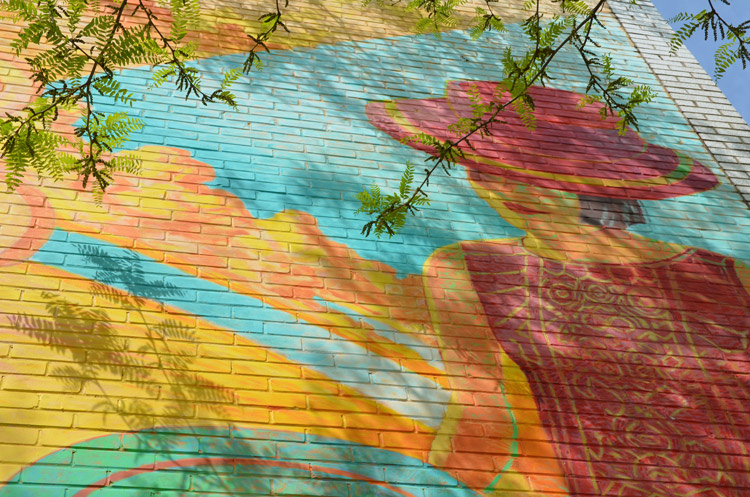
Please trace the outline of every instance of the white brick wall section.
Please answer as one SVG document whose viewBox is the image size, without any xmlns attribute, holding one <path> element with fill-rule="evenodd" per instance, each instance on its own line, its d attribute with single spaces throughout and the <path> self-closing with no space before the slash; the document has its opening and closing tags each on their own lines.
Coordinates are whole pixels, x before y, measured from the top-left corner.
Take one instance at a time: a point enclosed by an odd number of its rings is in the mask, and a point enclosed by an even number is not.
<svg viewBox="0 0 750 497">
<path fill-rule="evenodd" d="M 630 4 L 630 0 L 609 0 L 609 6 L 639 52 L 727 176 L 742 195 L 746 202 L 750 205 L 750 127 L 739 114 L 690 52 L 684 46 L 674 55 L 669 54 L 669 44 L 673 31 L 650 0 L 637 0 L 637 5 Z"/>
</svg>

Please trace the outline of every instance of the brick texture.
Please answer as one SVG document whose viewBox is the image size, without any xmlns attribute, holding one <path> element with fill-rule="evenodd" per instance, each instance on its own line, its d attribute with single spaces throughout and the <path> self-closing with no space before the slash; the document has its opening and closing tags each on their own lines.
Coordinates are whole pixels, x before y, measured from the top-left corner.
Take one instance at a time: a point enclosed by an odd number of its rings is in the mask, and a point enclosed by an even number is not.
<svg viewBox="0 0 750 497">
<path fill-rule="evenodd" d="M 203 105 L 167 86 L 149 89 L 147 68 L 124 68 L 120 76 L 138 97 L 130 110 L 146 124 L 127 146 L 143 160 L 141 175 L 119 174 L 99 205 L 75 176 L 56 181 L 29 174 L 17 190 L 0 192 L 0 497 L 394 496 L 435 497 L 746 496 L 750 487 L 750 250 L 750 130 L 687 52 L 666 56 L 669 29 L 648 2 L 612 1 L 597 35 L 618 66 L 657 92 L 653 102 L 639 111 L 639 129 L 619 136 L 614 118 L 600 119 L 598 105 L 577 105 L 586 85 L 585 69 L 572 51 L 561 51 L 548 87 L 535 89 L 538 125 L 532 133 L 509 111 L 489 136 L 476 138 L 450 173 L 430 181 L 430 204 L 395 238 L 364 237 L 356 194 L 369 186 L 396 189 L 405 163 L 413 162 L 419 174 L 431 150 L 405 138 L 419 132 L 450 139 L 450 125 L 471 113 L 470 99 L 497 95 L 503 49 L 524 45 L 521 8 L 496 4 L 510 29 L 471 41 L 466 23 L 480 2 L 467 2 L 456 27 L 438 38 L 413 32 L 415 19 L 387 5 L 362 8 L 358 0 L 292 0 L 285 15 L 290 32 L 273 37 L 261 72 L 254 71 L 235 86 L 239 109 Z M 187 36 L 197 43 L 206 89 L 217 85 L 223 69 L 241 64 L 267 3 L 219 1 L 203 4 L 200 25 Z M 35 96 L 29 68 L 10 45 L 19 28 L 4 20 L 0 27 L 0 112 L 19 112 Z M 78 116 L 69 113 L 56 126 L 70 133 Z M 101 98 L 94 105 L 106 113 L 123 109 Z"/>
<path fill-rule="evenodd" d="M 689 51 L 683 47 L 673 56 L 669 54 L 669 44 L 673 31 L 650 2 L 640 2 L 635 6 L 624 0 L 616 0 L 610 3 L 613 12 L 628 34 L 636 48 L 714 158 L 746 201 L 750 199 L 750 128 Z"/>
</svg>

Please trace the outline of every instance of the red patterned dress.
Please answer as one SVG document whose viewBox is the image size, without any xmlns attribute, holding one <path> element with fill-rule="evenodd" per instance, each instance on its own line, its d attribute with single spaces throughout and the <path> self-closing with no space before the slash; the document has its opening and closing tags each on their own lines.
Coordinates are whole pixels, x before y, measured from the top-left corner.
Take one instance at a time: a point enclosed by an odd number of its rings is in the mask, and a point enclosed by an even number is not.
<svg viewBox="0 0 750 497">
<path fill-rule="evenodd" d="M 629 265 L 561 262 L 540 258 L 518 245 L 474 242 L 462 244 L 471 278 L 492 329 L 506 352 L 524 370 L 539 408 L 541 419 L 552 440 L 574 496 L 702 497 L 750 497 L 750 297 L 737 276 L 733 260 L 702 249 L 691 249 L 663 261 Z"/>
</svg>

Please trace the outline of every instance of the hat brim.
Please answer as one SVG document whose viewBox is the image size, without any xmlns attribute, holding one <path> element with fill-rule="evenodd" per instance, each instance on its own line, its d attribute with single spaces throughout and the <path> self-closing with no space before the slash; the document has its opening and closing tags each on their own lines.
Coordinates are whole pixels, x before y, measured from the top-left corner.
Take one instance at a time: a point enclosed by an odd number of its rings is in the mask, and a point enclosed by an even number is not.
<svg viewBox="0 0 750 497">
<path fill-rule="evenodd" d="M 504 110 L 489 128 L 489 134 L 473 137 L 457 146 L 464 156 L 456 160 L 466 167 L 486 174 L 503 176 L 513 180 L 542 187 L 595 196 L 654 200 L 692 194 L 714 188 L 718 183 L 716 176 L 705 166 L 686 155 L 671 149 L 648 143 L 630 128 L 623 136 L 618 133 L 616 117 L 601 118 L 602 104 L 596 103 L 580 108 L 581 94 L 551 88 L 533 87 L 528 91 L 535 103 L 536 128 L 530 130 L 514 110 Z M 461 119 L 471 118 L 477 103 L 486 103 L 494 99 L 507 99 L 509 95 L 501 93 L 496 82 L 449 82 L 445 98 L 405 99 L 370 103 L 365 111 L 373 125 L 400 141 L 425 133 L 442 141 L 458 139 L 450 127 Z M 435 155 L 436 149 L 415 140 L 407 140 L 410 146 Z"/>
</svg>

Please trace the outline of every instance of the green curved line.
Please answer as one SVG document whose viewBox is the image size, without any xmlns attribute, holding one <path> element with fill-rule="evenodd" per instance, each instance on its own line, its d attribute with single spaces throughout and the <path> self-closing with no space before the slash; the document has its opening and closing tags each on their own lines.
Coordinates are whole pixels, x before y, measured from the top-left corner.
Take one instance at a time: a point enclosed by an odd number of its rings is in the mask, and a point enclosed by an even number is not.
<svg viewBox="0 0 750 497">
<path fill-rule="evenodd" d="M 506 409 L 510 417 L 511 423 L 513 428 L 512 433 L 512 440 L 510 447 L 511 456 L 504 466 L 496 476 L 484 490 L 485 491 L 490 491 L 499 481 L 510 468 L 515 460 L 519 455 L 519 446 L 518 442 L 519 434 L 519 427 L 513 410 L 507 398 L 504 383 L 500 384 L 501 393 Z"/>
</svg>

